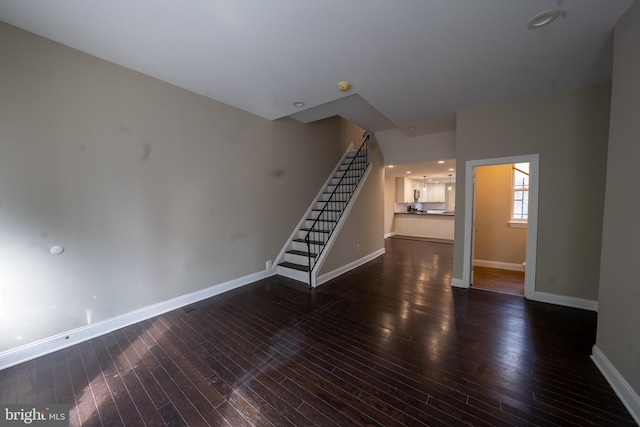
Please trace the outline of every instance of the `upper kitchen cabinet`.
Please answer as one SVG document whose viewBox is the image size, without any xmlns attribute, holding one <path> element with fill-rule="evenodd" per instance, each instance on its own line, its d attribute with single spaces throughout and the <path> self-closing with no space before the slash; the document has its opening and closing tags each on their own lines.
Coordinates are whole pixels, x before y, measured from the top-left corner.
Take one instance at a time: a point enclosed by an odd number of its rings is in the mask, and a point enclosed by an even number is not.
<svg viewBox="0 0 640 427">
<path fill-rule="evenodd" d="M 455 183 L 450 183 L 452 184 L 447 184 L 447 188 L 445 196 L 445 211 L 448 212 L 454 212 L 455 210 Z"/>
<path fill-rule="evenodd" d="M 446 192 L 445 183 L 427 183 L 426 188 L 427 186 L 426 193 L 426 202 L 443 203 L 445 202 Z"/>
<path fill-rule="evenodd" d="M 422 183 L 412 179 L 400 177 L 396 177 L 396 203 L 417 203 L 426 201 L 426 196 L 422 186 Z"/>
</svg>

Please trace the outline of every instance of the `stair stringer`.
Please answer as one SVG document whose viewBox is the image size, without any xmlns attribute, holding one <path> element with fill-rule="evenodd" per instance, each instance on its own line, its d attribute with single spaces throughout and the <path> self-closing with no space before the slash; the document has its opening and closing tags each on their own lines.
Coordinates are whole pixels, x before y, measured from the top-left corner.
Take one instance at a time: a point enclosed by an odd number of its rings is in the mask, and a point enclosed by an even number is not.
<svg viewBox="0 0 640 427">
<path fill-rule="evenodd" d="M 269 276 L 277 274 L 278 264 L 284 260 L 287 251 L 293 248 L 292 242 L 299 232 L 299 231 L 304 225 L 307 219 L 311 217 L 311 213 L 319 200 L 332 181 L 348 154 L 354 151 L 354 147 L 353 142 L 351 142 L 334 168 L 323 185 L 320 188 L 318 192 L 311 202 L 308 208 L 301 218 L 299 222 L 293 230 L 275 260 L 271 265 L 271 270 L 266 272 Z"/>
<path fill-rule="evenodd" d="M 322 252 L 318 258 L 311 274 L 311 282 L 310 286 L 315 288 L 317 284 L 317 273 L 322 267 L 332 247 L 340 233 L 342 228 L 349 216 L 351 210 L 355 204 L 360 193 L 369 175 L 373 165 L 369 163 L 352 195 L 326 244 Z"/>
</svg>

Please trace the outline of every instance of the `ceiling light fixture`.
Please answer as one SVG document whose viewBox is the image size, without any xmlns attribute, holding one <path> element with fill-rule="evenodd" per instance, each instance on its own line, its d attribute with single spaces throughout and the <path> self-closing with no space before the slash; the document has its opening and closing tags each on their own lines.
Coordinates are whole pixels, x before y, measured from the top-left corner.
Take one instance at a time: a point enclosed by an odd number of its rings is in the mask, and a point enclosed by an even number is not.
<svg viewBox="0 0 640 427">
<path fill-rule="evenodd" d="M 447 190 L 448 189 L 449 192 L 452 188 L 451 183 L 451 178 L 452 174 L 447 175 L 449 176 L 449 182 Z"/>
<path fill-rule="evenodd" d="M 423 176 L 423 189 L 426 190 L 426 176 Z"/>
<path fill-rule="evenodd" d="M 304 102 L 296 101 L 295 103 L 294 101 L 292 105 L 299 108 L 300 107 L 304 107 L 306 104 Z"/>
<path fill-rule="evenodd" d="M 410 174 L 412 172 L 410 171 L 406 171 L 406 174 Z"/>
<path fill-rule="evenodd" d="M 443 160 L 441 160 L 436 163 L 440 164 L 444 164 L 446 162 Z"/>
<path fill-rule="evenodd" d="M 410 126 L 406 128 L 408 129 L 407 130 L 411 131 L 416 129 L 416 127 L 414 126 Z"/>
<path fill-rule="evenodd" d="M 343 81 L 338 84 L 339 91 L 346 92 L 350 90 L 351 89 L 351 85 L 349 82 Z"/>
<path fill-rule="evenodd" d="M 544 11 L 537 14 L 530 19 L 527 24 L 527 29 L 536 29 L 547 25 L 556 19 L 560 14 L 560 10 L 556 9 L 552 9 L 550 10 Z"/>
</svg>

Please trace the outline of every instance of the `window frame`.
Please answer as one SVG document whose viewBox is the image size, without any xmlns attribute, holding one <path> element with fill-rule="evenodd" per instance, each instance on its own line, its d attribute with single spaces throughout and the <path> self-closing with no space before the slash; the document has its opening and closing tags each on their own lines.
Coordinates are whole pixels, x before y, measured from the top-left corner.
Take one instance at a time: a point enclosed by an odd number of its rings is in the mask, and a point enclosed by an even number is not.
<svg viewBox="0 0 640 427">
<path fill-rule="evenodd" d="M 528 205 L 530 186 L 528 179 L 527 178 L 526 187 L 516 187 L 516 173 L 519 172 L 529 176 L 529 172 L 523 170 L 516 166 L 526 162 L 516 163 L 512 164 L 512 172 L 511 176 L 512 180 L 511 185 L 510 213 L 508 225 L 513 228 L 527 228 L 528 222 Z M 527 218 L 514 218 L 516 198 L 516 192 L 526 192 L 527 196 Z M 529 165 L 527 165 L 527 169 L 529 169 Z"/>
</svg>

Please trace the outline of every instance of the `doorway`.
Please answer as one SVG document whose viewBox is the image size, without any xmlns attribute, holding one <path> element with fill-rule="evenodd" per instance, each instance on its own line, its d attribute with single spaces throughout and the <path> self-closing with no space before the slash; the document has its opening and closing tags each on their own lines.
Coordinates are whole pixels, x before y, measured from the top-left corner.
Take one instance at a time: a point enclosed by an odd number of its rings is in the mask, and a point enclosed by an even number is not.
<svg viewBox="0 0 640 427">
<path fill-rule="evenodd" d="M 473 228 L 472 269 L 471 283 L 472 288 L 520 296 L 524 296 L 524 291 L 526 248 L 526 238 L 528 215 L 529 162 L 522 163 L 481 166 L 474 167 L 475 187 Z"/>
<path fill-rule="evenodd" d="M 537 218 L 539 163 L 539 155 L 535 154 L 500 158 L 467 161 L 465 167 L 465 195 L 464 232 L 463 281 L 465 287 L 471 286 L 473 280 L 474 254 L 474 234 L 475 202 L 476 195 L 475 188 L 475 173 L 477 167 L 500 165 L 512 165 L 518 163 L 529 163 L 528 212 L 526 235 L 526 251 L 525 262 L 526 268 L 524 282 L 524 297 L 533 299 L 535 292 L 535 275 L 537 236 Z"/>
</svg>

